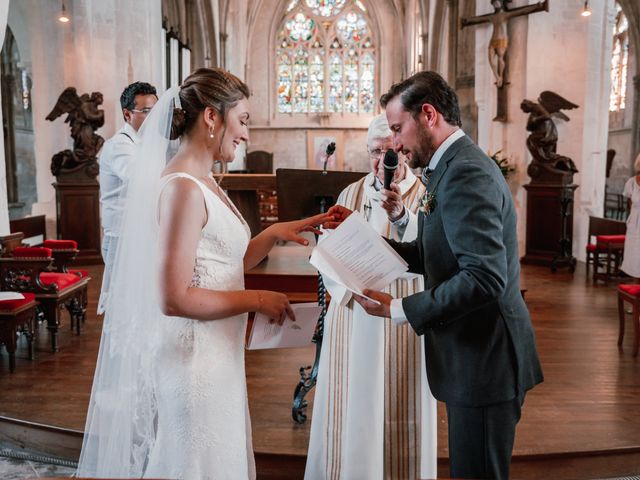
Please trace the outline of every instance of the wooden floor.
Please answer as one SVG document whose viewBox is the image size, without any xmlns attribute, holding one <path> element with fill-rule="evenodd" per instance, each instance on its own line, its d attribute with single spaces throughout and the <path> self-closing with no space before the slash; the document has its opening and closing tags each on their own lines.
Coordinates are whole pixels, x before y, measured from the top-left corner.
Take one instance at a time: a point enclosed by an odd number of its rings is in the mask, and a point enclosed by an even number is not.
<svg viewBox="0 0 640 480">
<path fill-rule="evenodd" d="M 545 267 L 523 266 L 523 285 L 535 328 L 546 381 L 527 395 L 522 418 L 518 428 L 512 468 L 513 478 L 590 478 L 640 474 L 640 358 L 633 358 L 630 353 L 632 335 L 628 333 L 622 353 L 617 348 L 618 323 L 615 286 L 594 286 L 586 278 L 582 264 L 574 275 L 564 272 L 552 274 Z M 60 337 L 60 352 L 53 354 L 48 351 L 47 329 L 42 328 L 37 360 L 31 363 L 27 359 L 24 345 L 18 352 L 17 371 L 9 374 L 6 352 L 0 354 L 0 415 L 79 431 L 83 429 L 99 341 L 101 324 L 95 313 L 102 267 L 89 267 L 92 278 L 86 327 L 81 337 L 71 333 L 67 319 Z M 297 426 L 290 418 L 290 403 L 298 378 L 298 367 L 312 363 L 314 352 L 312 347 L 301 349 L 247 352 L 247 372 L 254 445 L 258 458 L 289 458 L 291 470 L 286 478 L 298 478 L 304 463 L 309 433 L 309 423 Z M 439 404 L 438 450 L 440 476 L 447 475 L 446 460 L 448 456 L 444 408 Z M 272 462 L 267 468 L 277 472 L 278 466 Z M 626 332 L 634 332 L 629 323 Z"/>
</svg>

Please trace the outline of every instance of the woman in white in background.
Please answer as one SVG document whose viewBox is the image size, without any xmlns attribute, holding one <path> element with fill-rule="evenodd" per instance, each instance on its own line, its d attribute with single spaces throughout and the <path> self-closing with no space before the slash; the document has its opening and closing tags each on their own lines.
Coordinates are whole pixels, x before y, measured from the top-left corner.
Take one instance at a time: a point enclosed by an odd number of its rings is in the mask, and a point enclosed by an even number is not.
<svg viewBox="0 0 640 480">
<path fill-rule="evenodd" d="M 391 319 L 372 318 L 353 300 L 349 291 L 324 277 L 331 300 L 326 317 L 323 342 L 314 402 L 310 440 L 305 476 L 306 480 L 332 479 L 359 480 L 436 478 L 436 438 L 436 403 L 430 392 L 425 375 L 423 344 L 408 324 L 396 326 Z M 407 242 L 417 237 L 417 212 L 426 188 L 406 165 L 406 159 L 400 154 L 391 192 L 383 189 L 383 159 L 386 151 L 392 148 L 392 134 L 384 114 L 374 118 L 369 127 L 367 144 L 372 172 L 348 187 L 339 195 L 338 204 L 361 213 L 372 227 L 384 237 Z M 390 285 L 385 291 L 396 297 L 403 297 L 424 289 L 422 276 L 408 274 Z"/>
<path fill-rule="evenodd" d="M 621 270 L 632 277 L 640 278 L 640 154 L 635 159 L 634 166 L 636 175 L 632 176 L 626 183 L 622 195 L 628 199 L 629 209 L 629 215 L 627 219 L 627 226 L 624 249 L 624 258 L 621 266 Z"/>
</svg>

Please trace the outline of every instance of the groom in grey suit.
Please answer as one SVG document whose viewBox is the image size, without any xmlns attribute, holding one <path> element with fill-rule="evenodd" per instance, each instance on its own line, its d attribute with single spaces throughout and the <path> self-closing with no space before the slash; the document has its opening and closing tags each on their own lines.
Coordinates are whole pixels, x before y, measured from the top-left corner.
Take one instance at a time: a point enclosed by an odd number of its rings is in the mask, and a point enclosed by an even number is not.
<svg viewBox="0 0 640 480">
<path fill-rule="evenodd" d="M 363 292 L 378 301 L 379 305 L 362 297 L 357 300 L 368 313 L 393 319 L 396 323 L 409 322 L 417 334 L 424 336 L 428 382 L 435 398 L 447 404 L 450 477 L 507 479 L 516 429 L 526 392 L 543 380 L 530 317 L 520 291 L 520 273 L 515 210 L 510 191 L 498 167 L 462 131 L 457 96 L 445 81 L 435 72 L 421 72 L 394 86 L 381 98 L 394 138 L 394 149 L 410 156 L 413 167 L 425 167 L 423 177 L 427 190 L 419 216 L 418 240 L 408 243 L 389 242 L 408 263 L 410 271 L 425 274 L 425 291 L 400 299 L 394 299 L 382 292 Z M 351 213 L 335 207 L 331 212 L 339 222 Z"/>
</svg>

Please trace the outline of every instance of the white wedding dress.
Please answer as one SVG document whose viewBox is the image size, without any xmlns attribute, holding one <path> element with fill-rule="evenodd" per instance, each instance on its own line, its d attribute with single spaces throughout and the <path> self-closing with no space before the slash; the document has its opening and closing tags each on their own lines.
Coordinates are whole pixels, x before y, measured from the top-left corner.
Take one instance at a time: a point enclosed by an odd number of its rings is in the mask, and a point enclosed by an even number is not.
<svg viewBox="0 0 640 480">
<path fill-rule="evenodd" d="M 197 247 L 191 285 L 212 290 L 244 290 L 243 260 L 250 240 L 249 228 L 227 197 L 219 197 L 203 183 L 183 172 L 162 176 L 172 149 L 169 138 L 179 87 L 172 87 L 161 96 L 139 131 L 140 143 L 131 162 L 127 186 L 121 193 L 125 206 L 120 237 L 115 255 L 109 294 L 105 307 L 102 335 L 77 472 L 78 477 L 103 478 L 255 479 L 255 475 L 244 363 L 244 342 L 247 314 L 216 320 L 206 321 L 166 316 L 162 311 L 160 291 L 158 201 L 162 188 L 179 177 L 194 182 L 201 190 L 207 216 Z"/>
<path fill-rule="evenodd" d="M 208 479 L 254 479 L 255 473 L 247 395 L 244 358 L 244 342 L 247 319 L 247 313 L 211 322 L 178 317 L 161 318 L 161 343 L 153 358 L 155 394 L 157 405 L 157 434 L 150 451 L 145 477 L 155 478 Z M 202 189 L 207 212 L 207 221 L 198 244 L 192 286 L 214 290 L 244 290 L 243 258 L 250 240 L 250 229 L 229 200 L 228 205 L 201 182 L 186 173 L 174 173 L 161 178 L 161 189 L 176 177 L 190 179 Z"/>
</svg>

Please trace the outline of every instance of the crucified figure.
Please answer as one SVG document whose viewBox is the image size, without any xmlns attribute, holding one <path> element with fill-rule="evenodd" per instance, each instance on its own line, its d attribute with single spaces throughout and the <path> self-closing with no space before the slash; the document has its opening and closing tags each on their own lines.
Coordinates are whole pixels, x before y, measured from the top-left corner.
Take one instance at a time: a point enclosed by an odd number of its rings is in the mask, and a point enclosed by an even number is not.
<svg viewBox="0 0 640 480">
<path fill-rule="evenodd" d="M 540 1 L 534 4 L 513 9 L 509 9 L 507 5 L 512 0 L 492 0 L 491 2 L 494 9 L 494 13 L 461 19 L 461 28 L 474 25 L 489 23 L 493 24 L 493 30 L 488 50 L 489 58 L 489 63 L 494 75 L 496 87 L 500 88 L 504 85 L 505 81 L 506 56 L 508 49 L 509 40 L 508 35 L 508 23 L 511 18 L 530 14 L 535 12 L 544 11 L 548 11 L 548 0 Z"/>
</svg>

